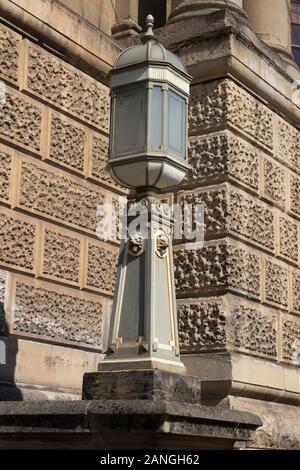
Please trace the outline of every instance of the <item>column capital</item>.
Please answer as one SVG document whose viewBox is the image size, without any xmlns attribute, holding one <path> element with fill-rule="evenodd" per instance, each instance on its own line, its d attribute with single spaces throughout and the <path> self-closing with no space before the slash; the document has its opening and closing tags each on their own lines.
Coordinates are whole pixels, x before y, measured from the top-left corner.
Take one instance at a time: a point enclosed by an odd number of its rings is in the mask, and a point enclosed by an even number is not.
<svg viewBox="0 0 300 470">
<path fill-rule="evenodd" d="M 241 0 L 185 0 L 177 6 L 172 12 L 169 18 L 169 23 L 176 22 L 189 17 L 201 16 L 215 11 L 227 9 L 244 17 L 247 18 L 246 14 L 242 8 L 242 4 Z"/>
</svg>

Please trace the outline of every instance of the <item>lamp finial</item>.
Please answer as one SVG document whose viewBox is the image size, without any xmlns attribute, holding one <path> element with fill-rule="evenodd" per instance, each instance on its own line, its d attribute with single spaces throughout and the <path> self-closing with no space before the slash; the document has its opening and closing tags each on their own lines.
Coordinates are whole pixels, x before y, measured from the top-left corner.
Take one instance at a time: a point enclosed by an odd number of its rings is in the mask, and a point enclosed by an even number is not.
<svg viewBox="0 0 300 470">
<path fill-rule="evenodd" d="M 154 17 L 150 14 L 148 14 L 146 18 L 146 31 L 143 36 L 144 41 L 146 42 L 150 40 L 157 40 L 157 39 L 153 32 L 154 21 Z"/>
</svg>

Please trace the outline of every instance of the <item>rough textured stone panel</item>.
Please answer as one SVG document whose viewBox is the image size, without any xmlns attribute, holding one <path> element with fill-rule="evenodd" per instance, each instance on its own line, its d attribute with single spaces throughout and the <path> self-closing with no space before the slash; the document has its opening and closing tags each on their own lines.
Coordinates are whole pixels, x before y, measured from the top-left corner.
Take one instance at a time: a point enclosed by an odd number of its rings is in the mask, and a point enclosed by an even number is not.
<svg viewBox="0 0 300 470">
<path fill-rule="evenodd" d="M 66 177 L 52 171 L 47 170 L 27 161 L 22 161 L 22 174 L 20 196 L 20 204 L 24 207 L 52 217 L 61 221 L 66 222 L 95 231 L 98 220 L 96 212 L 98 205 L 104 202 L 104 195 L 95 188 L 91 188 L 78 182 L 77 180 Z"/>
<path fill-rule="evenodd" d="M 229 216 L 228 227 L 230 230 L 251 240 L 271 250 L 274 250 L 274 216 L 272 210 L 267 207 L 267 205 L 247 196 L 243 193 L 232 190 L 230 192 L 230 206 L 228 212 Z"/>
<path fill-rule="evenodd" d="M 45 232 L 44 246 L 43 273 L 44 274 L 75 282 L 79 282 L 79 270 L 80 248 L 80 240 L 77 238 L 65 235 L 61 233 L 46 229 Z"/>
<path fill-rule="evenodd" d="M 18 66 L 19 50 L 20 36 L 13 31 L 1 24 L 0 27 L 0 75 L 6 79 L 16 83 L 18 79 Z"/>
<path fill-rule="evenodd" d="M 13 266 L 25 268 L 29 270 L 33 270 L 34 246 L 36 228 L 35 225 L 28 223 L 23 220 L 15 219 L 3 213 L 0 213 L 0 262 L 12 265 Z"/>
<path fill-rule="evenodd" d="M 225 325 L 225 315 L 221 304 L 217 302 L 200 302 L 202 303 L 186 304 L 182 304 L 178 306 L 179 337 L 180 347 L 183 352 L 193 352 L 210 347 L 219 347 L 224 346 L 226 342 Z"/>
<path fill-rule="evenodd" d="M 280 205 L 281 207 L 285 207 L 286 199 L 286 190 L 285 192 L 286 184 L 286 175 L 285 171 L 281 166 L 270 160 L 264 159 L 264 196 Z"/>
<path fill-rule="evenodd" d="M 280 216 L 279 221 L 279 227 L 280 245 L 279 247 L 281 255 L 286 257 L 294 261 L 298 262 L 298 228 L 297 223 L 295 223 L 291 220 Z"/>
<path fill-rule="evenodd" d="M 87 281 L 87 286 L 88 286 L 111 292 L 114 290 L 115 284 L 115 279 L 118 255 L 117 251 L 106 248 L 106 247 L 90 243 L 88 247 L 88 258 Z"/>
<path fill-rule="evenodd" d="M 291 362 L 296 366 L 300 366 L 300 325 L 299 321 L 293 320 L 284 319 L 282 327 L 282 344 L 283 358 Z"/>
<path fill-rule="evenodd" d="M 213 290 L 217 288 L 231 288 L 241 290 L 252 295 L 259 296 L 260 288 L 260 261 L 258 256 L 238 246 L 226 244 L 215 245 L 207 246 L 199 250 L 192 250 L 178 249 L 174 250 L 175 276 L 176 287 L 179 294 L 195 294 L 204 290 Z"/>
<path fill-rule="evenodd" d="M 272 150 L 273 146 L 273 114 L 268 108 L 243 89 L 229 79 L 224 79 L 202 84 L 192 87 L 189 116 L 190 132 L 195 133 L 200 130 L 202 132 L 216 128 L 224 128 L 229 124 L 244 132 L 256 141 L 260 142 Z"/>
<path fill-rule="evenodd" d="M 49 155 L 51 159 L 75 169 L 82 171 L 84 163 L 84 151 L 85 137 L 83 129 L 75 125 L 65 118 L 54 115 L 51 120 L 50 148 Z"/>
<path fill-rule="evenodd" d="M 10 184 L 11 168 L 11 161 L 12 159 L 11 154 L 5 151 L 0 148 L 0 199 L 7 201 L 9 200 L 9 188 Z"/>
<path fill-rule="evenodd" d="M 294 311 L 300 313 L 300 271 L 296 271 L 292 273 L 292 306 Z"/>
<path fill-rule="evenodd" d="M 102 343 L 102 317 L 103 311 L 101 303 L 74 296 L 61 293 L 43 288 L 35 288 L 31 285 L 19 282 L 17 282 L 14 309 L 14 330 L 18 332 L 26 333 L 36 336 L 46 337 L 50 339 L 62 342 L 67 341 L 77 344 L 83 344 L 94 347 L 100 347 Z"/>
<path fill-rule="evenodd" d="M 283 267 L 277 264 L 270 260 L 266 260 L 265 265 L 265 297 L 267 301 L 274 302 L 283 307 L 287 307 L 288 303 L 288 271 Z"/>
<path fill-rule="evenodd" d="M 242 348 L 250 351 L 272 357 L 277 357 L 277 343 L 276 320 L 276 316 L 264 314 L 253 308 L 244 305 L 240 305 L 235 308 L 232 319 L 232 325 L 233 347 Z"/>
<path fill-rule="evenodd" d="M 32 102 L 18 94 L 10 91 L 6 86 L 5 101 L 1 106 L 0 133 L 4 136 L 17 142 L 18 144 L 38 150 L 40 149 L 41 122 L 42 118 L 41 108 L 33 104 Z"/>
<path fill-rule="evenodd" d="M 28 74 L 27 85 L 29 89 L 40 95 L 43 99 L 47 99 L 51 101 L 83 119 L 89 121 L 95 125 L 108 131 L 109 97 L 107 88 L 95 80 L 37 46 L 30 45 L 28 53 Z"/>
<path fill-rule="evenodd" d="M 290 189 L 291 211 L 295 214 L 300 217 L 300 178 L 294 175 L 291 175 Z"/>
<path fill-rule="evenodd" d="M 300 134 L 298 130 L 285 121 L 279 118 L 278 127 L 278 152 L 277 156 L 283 163 L 295 168 L 300 172 Z"/>
</svg>

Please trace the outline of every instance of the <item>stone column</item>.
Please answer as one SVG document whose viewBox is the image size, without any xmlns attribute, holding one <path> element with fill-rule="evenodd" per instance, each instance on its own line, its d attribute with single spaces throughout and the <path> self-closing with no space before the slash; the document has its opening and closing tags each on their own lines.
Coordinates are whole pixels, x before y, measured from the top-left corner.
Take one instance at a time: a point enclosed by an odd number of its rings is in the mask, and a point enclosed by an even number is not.
<svg viewBox="0 0 300 470">
<path fill-rule="evenodd" d="M 235 12 L 246 16 L 242 8 L 242 0 L 187 0 L 179 1 L 173 0 L 174 6 L 171 11 L 170 18 L 171 22 L 176 22 L 186 17 L 193 16 L 201 16 L 209 13 L 214 11 L 228 9 Z"/>
<path fill-rule="evenodd" d="M 243 5 L 252 26 L 256 34 L 273 49 L 287 57 L 292 58 L 291 51 L 291 36 L 290 5 L 290 1 L 276 0 L 244 0 Z"/>
<path fill-rule="evenodd" d="M 127 40 L 141 33 L 142 29 L 138 24 L 138 0 L 116 0 L 115 4 L 116 12 L 116 22 L 112 28 L 112 34 L 115 39 Z"/>
</svg>

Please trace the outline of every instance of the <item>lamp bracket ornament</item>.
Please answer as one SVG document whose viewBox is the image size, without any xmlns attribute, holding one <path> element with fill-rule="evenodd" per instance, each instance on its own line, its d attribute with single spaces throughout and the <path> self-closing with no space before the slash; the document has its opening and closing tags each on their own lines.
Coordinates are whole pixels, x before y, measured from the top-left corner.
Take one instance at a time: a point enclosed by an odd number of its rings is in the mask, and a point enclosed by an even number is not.
<svg viewBox="0 0 300 470">
<path fill-rule="evenodd" d="M 157 232 L 156 237 L 156 253 L 158 257 L 163 259 L 164 258 L 167 256 L 167 252 L 169 245 L 169 238 L 165 232 L 165 231 L 162 230 L 160 228 Z"/>
<path fill-rule="evenodd" d="M 144 239 L 141 233 L 137 231 L 129 235 L 128 241 L 129 247 L 128 245 L 128 250 L 129 254 L 133 256 L 137 256 L 141 255 L 144 249 Z"/>
</svg>

